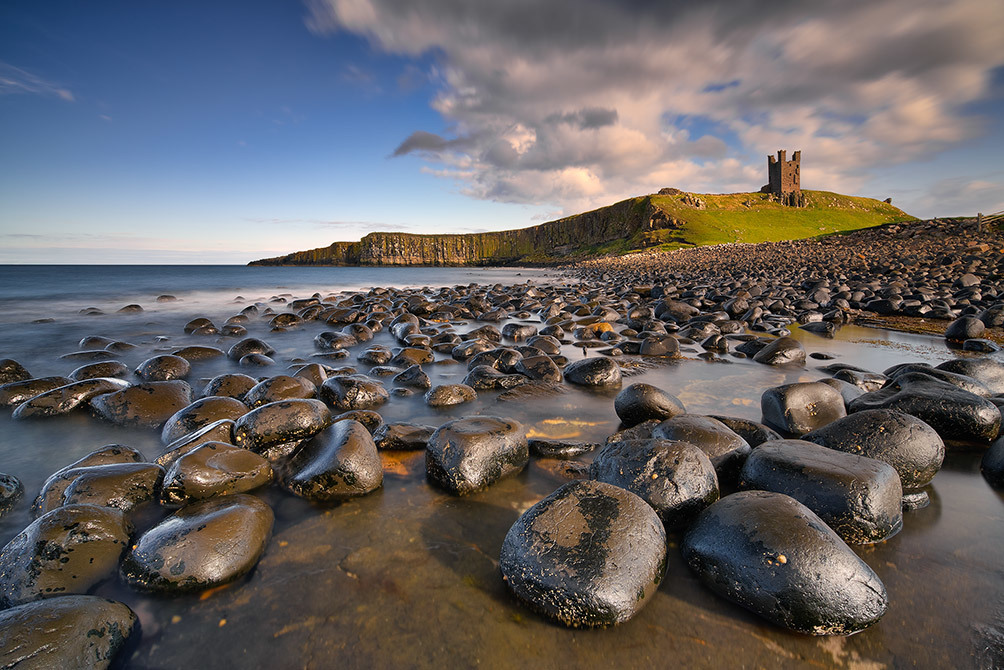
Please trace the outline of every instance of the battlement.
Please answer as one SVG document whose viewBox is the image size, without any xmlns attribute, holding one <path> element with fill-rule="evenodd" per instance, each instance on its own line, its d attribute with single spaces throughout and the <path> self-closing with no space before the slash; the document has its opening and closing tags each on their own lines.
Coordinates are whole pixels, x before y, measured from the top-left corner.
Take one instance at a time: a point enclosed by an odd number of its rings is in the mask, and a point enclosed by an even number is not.
<svg viewBox="0 0 1004 670">
<path fill-rule="evenodd" d="M 776 157 L 768 155 L 768 171 L 769 183 L 762 188 L 760 192 L 769 193 L 776 197 L 781 203 L 801 206 L 804 201 L 800 187 L 800 151 L 794 151 L 791 160 L 786 160 L 786 150 L 778 150 Z"/>
</svg>

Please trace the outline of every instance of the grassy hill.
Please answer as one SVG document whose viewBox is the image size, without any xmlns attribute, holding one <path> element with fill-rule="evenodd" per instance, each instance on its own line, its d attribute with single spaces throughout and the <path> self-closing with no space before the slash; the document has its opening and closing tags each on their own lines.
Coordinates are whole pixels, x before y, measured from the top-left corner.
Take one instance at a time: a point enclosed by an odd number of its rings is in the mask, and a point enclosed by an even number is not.
<svg viewBox="0 0 1004 670">
<path fill-rule="evenodd" d="M 807 206 L 800 208 L 785 207 L 762 193 L 649 195 L 633 198 L 598 209 L 524 229 L 459 235 L 418 235 L 403 233 L 370 233 L 357 242 L 335 242 L 328 246 L 255 261 L 250 265 L 503 265 L 556 263 L 601 254 L 620 254 L 656 247 L 664 250 L 721 243 L 776 241 L 811 237 L 915 219 L 890 204 L 871 199 L 820 191 L 803 191 Z"/>
<path fill-rule="evenodd" d="M 680 223 L 679 227 L 648 231 L 640 231 L 626 238 L 584 248 L 574 255 L 586 256 L 598 254 L 623 253 L 654 247 L 664 250 L 736 242 L 751 243 L 800 239 L 870 227 L 893 222 L 917 220 L 890 204 L 869 198 L 849 196 L 823 191 L 803 191 L 807 202 L 804 208 L 785 207 L 760 193 L 712 194 L 693 194 L 704 205 L 703 210 L 685 203 L 685 195 L 649 195 L 653 205 Z"/>
</svg>

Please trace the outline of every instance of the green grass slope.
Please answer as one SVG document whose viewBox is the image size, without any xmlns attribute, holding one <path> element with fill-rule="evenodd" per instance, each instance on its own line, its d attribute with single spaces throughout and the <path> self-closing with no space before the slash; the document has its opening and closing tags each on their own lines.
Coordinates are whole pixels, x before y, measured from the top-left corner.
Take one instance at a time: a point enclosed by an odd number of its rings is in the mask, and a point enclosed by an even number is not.
<svg viewBox="0 0 1004 670">
<path fill-rule="evenodd" d="M 769 199 L 765 193 L 747 193 L 712 195 L 697 194 L 705 208 L 700 209 L 685 203 L 682 195 L 651 195 L 652 204 L 683 223 L 680 228 L 641 233 L 625 241 L 626 249 L 657 245 L 664 249 L 737 242 L 750 243 L 799 239 L 860 229 L 893 222 L 917 220 L 891 204 L 869 198 L 849 196 L 823 191 L 804 191 L 807 206 L 800 208 L 787 207 Z"/>
</svg>

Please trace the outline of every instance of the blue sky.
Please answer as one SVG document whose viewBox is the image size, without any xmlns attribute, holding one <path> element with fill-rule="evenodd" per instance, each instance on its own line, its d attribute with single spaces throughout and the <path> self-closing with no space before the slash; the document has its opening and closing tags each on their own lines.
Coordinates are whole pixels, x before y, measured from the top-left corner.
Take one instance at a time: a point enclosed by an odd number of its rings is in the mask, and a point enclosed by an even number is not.
<svg viewBox="0 0 1004 670">
<path fill-rule="evenodd" d="M 765 181 L 765 156 L 779 148 L 803 151 L 803 187 L 886 198 L 918 217 L 1004 210 L 1004 4 L 973 0 L 952 2 L 885 0 L 770 4 L 725 0 L 704 3 L 511 0 L 490 5 L 459 0 L 325 0 L 224 3 L 48 2 L 7 0 L 0 11 L 0 263 L 232 263 L 350 240 L 377 229 L 429 233 L 504 229 L 529 225 L 670 186 L 701 192 L 755 191 Z"/>
</svg>

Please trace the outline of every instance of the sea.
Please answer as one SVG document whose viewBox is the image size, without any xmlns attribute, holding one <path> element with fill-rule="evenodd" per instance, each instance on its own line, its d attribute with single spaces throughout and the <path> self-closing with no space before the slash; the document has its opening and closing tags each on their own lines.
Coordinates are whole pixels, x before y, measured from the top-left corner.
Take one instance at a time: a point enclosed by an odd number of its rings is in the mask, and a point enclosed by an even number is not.
<svg viewBox="0 0 1004 670">
<path fill-rule="evenodd" d="M 265 555 L 252 572 L 231 585 L 208 592 L 168 597 L 135 592 L 113 576 L 92 592 L 127 603 L 139 616 L 140 628 L 121 662 L 131 668 L 224 667 L 409 667 L 449 668 L 752 667 L 793 668 L 994 667 L 1004 656 L 1004 495 L 991 489 L 979 474 L 979 452 L 951 452 L 929 489 L 930 506 L 905 513 L 903 530 L 883 543 L 853 548 L 885 582 L 891 605 L 880 623 L 850 638 L 817 638 L 783 631 L 707 590 L 678 555 L 679 536 L 670 535 L 668 573 L 656 595 L 632 621 L 604 630 L 570 630 L 534 614 L 510 597 L 497 568 L 504 534 L 521 513 L 568 480 L 576 468 L 563 461 L 534 458 L 524 472 L 467 497 L 454 498 L 426 482 L 424 452 L 383 453 L 384 486 L 375 493 L 338 505 L 314 505 L 271 486 L 256 493 L 272 506 L 277 520 Z M 279 312 L 294 298 L 335 296 L 377 287 L 426 288 L 500 285 L 518 291 L 555 283 L 577 292 L 578 279 L 551 268 L 379 268 L 196 266 L 0 266 L 0 357 L 17 359 L 36 376 L 62 375 L 87 362 L 73 359 L 82 338 L 95 334 L 135 345 L 118 358 L 132 369 L 149 357 L 194 344 L 230 348 L 235 338 L 187 335 L 182 327 L 192 318 L 207 317 L 218 325 L 251 304 Z M 128 444 L 153 459 L 164 447 L 156 430 L 115 428 L 81 410 L 50 419 L 19 422 L 0 409 L 0 471 L 18 476 L 25 485 L 24 497 L 0 519 L 0 547 L 30 523 L 29 505 L 50 473 L 108 443 Z M 770 386 L 826 377 L 814 358 L 804 368 L 777 369 L 727 354 L 709 362 L 693 344 L 681 360 L 651 362 L 624 356 L 625 384 L 645 381 L 676 395 L 692 414 L 725 414 L 760 420 L 760 394 Z M 619 428 L 612 404 L 617 391 L 566 387 L 562 393 L 511 400 L 483 391 L 473 403 L 445 409 L 428 408 L 421 396 L 395 397 L 378 409 L 385 420 L 437 425 L 468 414 L 493 414 L 518 419 L 531 436 L 600 443 Z M 956 356 L 940 338 L 847 325 L 828 339 L 791 327 L 807 351 L 877 372 L 902 362 L 937 363 Z M 317 358 L 313 338 L 331 325 L 312 321 L 287 332 L 270 332 L 267 319 L 252 319 L 247 330 L 276 348 L 276 366 L 256 374 L 278 375 Z M 461 382 L 467 368 L 444 353 L 425 368 L 435 384 Z M 194 363 L 188 382 L 197 390 L 212 376 L 237 369 L 223 357 Z M 561 352 L 571 360 L 599 354 L 568 343 Z M 371 370 L 356 357 L 367 345 L 359 345 L 339 365 Z M 385 329 L 371 343 L 396 346 Z M 466 321 L 455 325 L 460 334 L 485 324 Z M 519 321 L 541 327 L 538 316 Z M 579 457 L 581 469 L 593 456 Z"/>
</svg>

